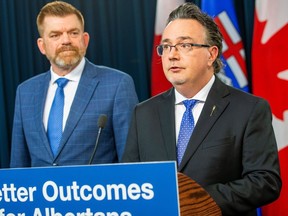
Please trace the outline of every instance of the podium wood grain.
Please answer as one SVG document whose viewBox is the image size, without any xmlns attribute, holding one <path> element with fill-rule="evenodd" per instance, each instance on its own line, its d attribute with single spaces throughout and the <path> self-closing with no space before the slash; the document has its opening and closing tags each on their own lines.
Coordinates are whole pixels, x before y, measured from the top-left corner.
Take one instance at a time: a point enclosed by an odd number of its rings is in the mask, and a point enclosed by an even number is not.
<svg viewBox="0 0 288 216">
<path fill-rule="evenodd" d="M 179 198 L 180 206 L 180 210 L 181 216 L 220 216 L 222 215 L 221 211 L 219 207 L 210 195 L 197 183 L 193 180 L 187 176 L 181 173 L 177 173 L 178 179 Z"/>
</svg>

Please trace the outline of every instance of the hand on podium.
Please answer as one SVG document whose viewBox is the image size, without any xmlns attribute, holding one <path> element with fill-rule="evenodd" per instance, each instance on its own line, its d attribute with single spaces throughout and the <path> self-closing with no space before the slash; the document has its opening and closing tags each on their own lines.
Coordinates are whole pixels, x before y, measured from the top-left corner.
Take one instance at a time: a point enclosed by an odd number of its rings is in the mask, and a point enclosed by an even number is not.
<svg viewBox="0 0 288 216">
<path fill-rule="evenodd" d="M 177 174 L 178 180 L 179 198 L 180 206 L 180 210 L 181 216 L 220 216 L 222 215 L 221 211 L 219 207 L 213 199 L 200 185 L 190 178 L 184 174 L 179 172 Z"/>
</svg>

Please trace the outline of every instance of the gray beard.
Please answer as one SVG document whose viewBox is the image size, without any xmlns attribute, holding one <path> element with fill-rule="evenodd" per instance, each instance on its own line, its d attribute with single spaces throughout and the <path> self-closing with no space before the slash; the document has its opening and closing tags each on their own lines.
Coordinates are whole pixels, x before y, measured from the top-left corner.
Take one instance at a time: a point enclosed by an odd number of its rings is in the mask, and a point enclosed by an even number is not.
<svg viewBox="0 0 288 216">
<path fill-rule="evenodd" d="M 78 65 L 82 58 L 79 54 L 78 56 L 72 58 L 69 62 L 64 60 L 64 59 L 57 57 L 54 62 L 59 68 L 65 69 L 65 70 Z"/>
</svg>

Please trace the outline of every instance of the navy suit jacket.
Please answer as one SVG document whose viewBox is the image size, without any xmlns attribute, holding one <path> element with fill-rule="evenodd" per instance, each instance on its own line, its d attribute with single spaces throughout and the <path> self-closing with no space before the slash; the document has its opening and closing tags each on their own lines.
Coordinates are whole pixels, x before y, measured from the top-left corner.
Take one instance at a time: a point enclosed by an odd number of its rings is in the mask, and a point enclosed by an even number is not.
<svg viewBox="0 0 288 216">
<path fill-rule="evenodd" d="M 50 166 L 55 165 L 79 165 L 88 164 L 90 158 L 95 145 L 98 129 L 98 119 L 101 114 L 106 114 L 108 118 L 105 128 L 102 131 L 95 157 L 93 163 L 111 163 L 118 162 L 122 156 L 125 144 L 132 111 L 134 107 L 138 102 L 133 80 L 129 75 L 114 69 L 102 66 L 97 66 L 91 63 L 86 59 L 85 66 L 71 107 L 57 155 L 53 156 L 43 123 L 43 114 L 50 77 L 50 71 L 34 77 L 20 84 L 17 89 L 12 137 L 11 162 L 10 167 Z"/>
<path fill-rule="evenodd" d="M 225 85 L 216 77 L 189 142 L 181 163 L 178 167 L 178 171 L 185 174 L 203 186 L 221 208 L 223 215 L 256 215 L 256 208 L 274 200 L 279 196 L 281 185 L 279 170 L 278 154 L 276 142 L 271 122 L 272 118 L 268 103 L 262 99 Z M 174 88 L 139 104 L 135 108 L 122 162 L 169 161 L 176 161 L 175 111 L 175 99 Z"/>
</svg>

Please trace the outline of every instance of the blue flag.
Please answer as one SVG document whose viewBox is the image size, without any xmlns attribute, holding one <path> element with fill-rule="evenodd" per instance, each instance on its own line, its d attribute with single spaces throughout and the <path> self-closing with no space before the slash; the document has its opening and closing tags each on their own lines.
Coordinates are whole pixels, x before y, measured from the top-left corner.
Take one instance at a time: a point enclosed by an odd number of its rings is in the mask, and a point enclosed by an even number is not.
<svg viewBox="0 0 288 216">
<path fill-rule="evenodd" d="M 223 50 L 222 59 L 225 66 L 222 71 L 218 72 L 218 77 L 223 81 L 228 84 L 235 87 L 247 92 L 249 91 L 247 78 L 247 74 L 245 58 L 245 53 L 242 40 L 239 32 L 239 28 L 235 11 L 233 0 L 222 0 L 221 3 L 216 0 L 202 0 L 202 10 L 208 14 L 213 17 L 219 28 L 223 36 Z"/>
</svg>

